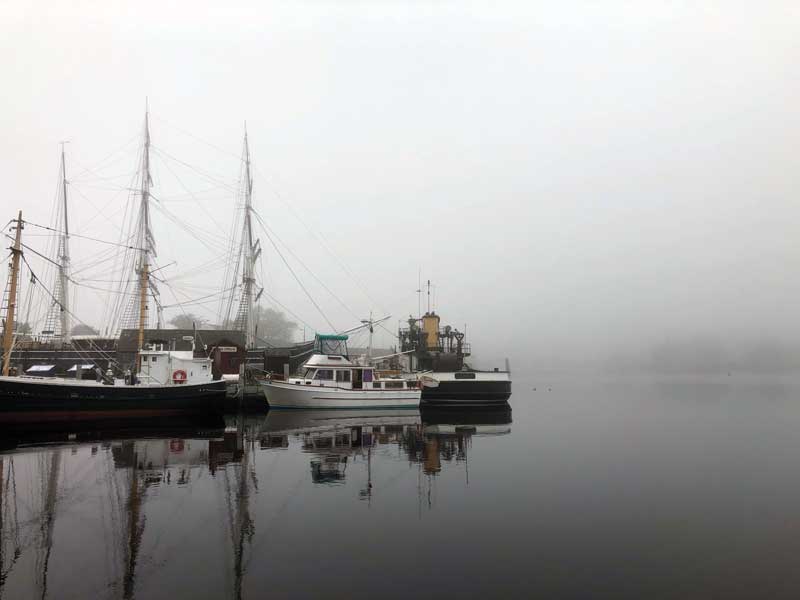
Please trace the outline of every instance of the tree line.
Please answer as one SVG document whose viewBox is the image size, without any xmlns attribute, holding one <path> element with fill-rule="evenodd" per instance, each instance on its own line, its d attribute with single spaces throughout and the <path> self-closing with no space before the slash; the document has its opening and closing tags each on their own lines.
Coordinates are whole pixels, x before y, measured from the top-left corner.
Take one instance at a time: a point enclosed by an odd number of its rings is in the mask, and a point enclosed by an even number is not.
<svg viewBox="0 0 800 600">
<path fill-rule="evenodd" d="M 295 340 L 295 335 L 298 328 L 297 324 L 287 318 L 285 314 L 272 308 L 263 308 L 258 311 L 258 315 L 256 335 L 260 339 L 265 341 L 274 346 L 291 345 Z M 192 313 L 182 313 L 171 318 L 167 323 L 178 329 L 222 329 L 226 328 L 211 323 L 206 317 Z M 86 335 L 99 335 L 99 330 L 86 324 L 77 324 L 70 329 L 73 336 Z M 30 323 L 24 322 L 17 325 L 17 333 L 25 335 L 33 333 Z"/>
</svg>

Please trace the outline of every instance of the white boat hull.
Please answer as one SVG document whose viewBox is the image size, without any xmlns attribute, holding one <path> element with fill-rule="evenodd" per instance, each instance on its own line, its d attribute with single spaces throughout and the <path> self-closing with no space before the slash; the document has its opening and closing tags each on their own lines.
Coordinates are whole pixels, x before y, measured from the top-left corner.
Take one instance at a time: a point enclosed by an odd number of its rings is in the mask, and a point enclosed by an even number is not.
<svg viewBox="0 0 800 600">
<path fill-rule="evenodd" d="M 266 381 L 261 383 L 267 402 L 270 408 L 403 408 L 418 408 L 420 403 L 421 389 L 358 390 L 330 387 L 299 385 L 282 382 Z"/>
</svg>

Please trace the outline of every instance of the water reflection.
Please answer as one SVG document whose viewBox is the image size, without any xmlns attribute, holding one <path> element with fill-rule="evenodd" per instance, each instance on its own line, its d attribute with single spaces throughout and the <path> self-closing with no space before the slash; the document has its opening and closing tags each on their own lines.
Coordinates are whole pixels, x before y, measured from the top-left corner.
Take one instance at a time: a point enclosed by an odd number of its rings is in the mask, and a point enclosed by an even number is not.
<svg viewBox="0 0 800 600">
<path fill-rule="evenodd" d="M 259 547 L 270 539 L 268 529 L 302 495 L 309 511 L 323 506 L 310 504 L 303 482 L 320 491 L 341 488 L 355 502 L 370 507 L 375 499 L 376 480 L 380 478 L 382 503 L 402 495 L 419 494 L 421 488 L 387 483 L 380 473 L 403 464 L 416 466 L 425 477 L 437 477 L 450 464 L 467 463 L 474 437 L 509 434 L 511 426 L 511 409 L 484 412 L 392 410 L 370 411 L 276 411 L 260 416 L 236 415 L 201 424 L 163 421 L 156 427 L 107 428 L 96 426 L 66 430 L 17 431 L 2 437 L 4 452 L 0 453 L 0 598 L 62 597 L 67 589 L 72 597 L 172 597 L 176 580 L 181 582 L 182 596 L 194 582 L 185 582 L 186 572 L 200 572 L 197 591 L 204 596 L 242 598 L 249 563 L 259 560 Z M 260 482 L 263 478 L 268 482 L 263 495 Z"/>
<path fill-rule="evenodd" d="M 366 479 L 359 493 L 359 498 L 370 500 L 372 496 L 372 452 L 380 446 L 392 445 L 403 446 L 421 430 L 421 416 L 418 410 L 400 409 L 327 411 L 313 410 L 273 411 L 268 414 L 263 425 L 262 435 L 268 438 L 270 447 L 289 447 L 289 438 L 293 436 L 299 440 L 302 452 L 311 454 L 310 465 L 311 480 L 316 484 L 344 484 L 348 464 L 360 459 L 365 465 Z"/>
</svg>

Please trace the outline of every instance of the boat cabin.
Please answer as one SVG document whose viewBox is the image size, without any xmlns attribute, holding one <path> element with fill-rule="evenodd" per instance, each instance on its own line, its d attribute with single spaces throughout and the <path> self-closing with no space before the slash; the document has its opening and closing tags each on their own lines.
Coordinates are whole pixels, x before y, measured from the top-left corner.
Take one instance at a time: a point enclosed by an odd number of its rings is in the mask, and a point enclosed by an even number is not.
<svg viewBox="0 0 800 600">
<path fill-rule="evenodd" d="M 164 349 L 163 345 L 154 344 L 139 352 L 141 359 L 141 367 L 138 374 L 140 383 L 161 385 L 174 384 L 179 385 L 189 383 L 191 384 L 209 382 L 213 381 L 212 370 L 212 361 L 207 358 L 195 358 L 193 350 L 177 351 Z"/>
<path fill-rule="evenodd" d="M 374 367 L 358 365 L 348 359 L 346 342 L 349 336 L 343 335 L 323 335 L 317 334 L 315 341 L 315 352 L 312 356 L 302 367 L 302 376 L 289 378 L 287 382 L 297 385 L 325 387 L 358 390 L 376 390 L 409 389 L 406 381 L 400 378 L 382 377 Z"/>
</svg>

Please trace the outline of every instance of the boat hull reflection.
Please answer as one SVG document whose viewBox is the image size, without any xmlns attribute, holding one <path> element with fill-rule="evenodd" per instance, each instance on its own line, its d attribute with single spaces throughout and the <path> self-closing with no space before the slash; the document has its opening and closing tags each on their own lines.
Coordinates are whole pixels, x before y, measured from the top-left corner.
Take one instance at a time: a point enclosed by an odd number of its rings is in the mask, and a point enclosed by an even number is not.
<svg viewBox="0 0 800 600">
<path fill-rule="evenodd" d="M 187 438 L 208 439 L 221 437 L 224 431 L 225 423 L 220 415 L 174 416 L 162 415 L 155 420 L 151 416 L 136 418 L 100 418 L 88 417 L 69 421 L 10 423 L 0 423 L 0 450 L 7 450 L 22 446 L 34 446 L 46 444 L 99 442 L 132 439 L 177 438 Z"/>
<path fill-rule="evenodd" d="M 500 429 L 507 425 L 509 432 L 512 419 L 512 410 L 508 403 L 502 403 L 501 405 L 469 408 L 423 406 L 422 417 L 426 427 L 438 426 L 444 428 L 450 427 L 454 429 L 475 426 L 486 428 L 496 426 Z"/>
<path fill-rule="evenodd" d="M 262 428 L 263 432 L 272 434 L 281 433 L 287 435 L 297 435 L 314 431 L 323 431 L 349 427 L 362 427 L 369 426 L 376 427 L 388 425 L 419 425 L 421 421 L 420 410 L 411 408 L 400 409 L 342 409 L 331 410 L 321 409 L 301 409 L 289 411 L 283 411 L 273 410 L 268 413 Z"/>
</svg>

